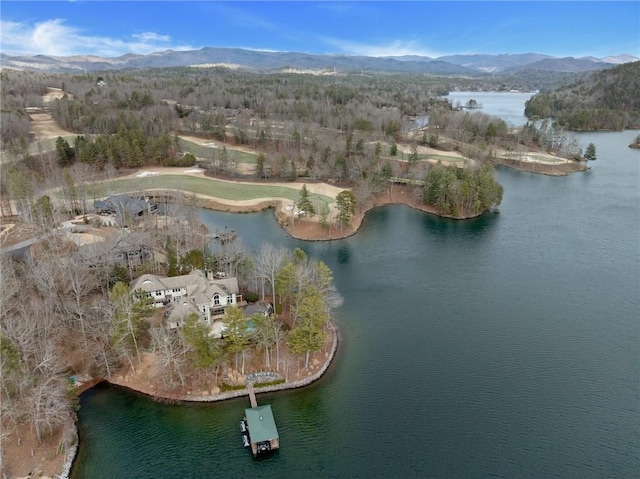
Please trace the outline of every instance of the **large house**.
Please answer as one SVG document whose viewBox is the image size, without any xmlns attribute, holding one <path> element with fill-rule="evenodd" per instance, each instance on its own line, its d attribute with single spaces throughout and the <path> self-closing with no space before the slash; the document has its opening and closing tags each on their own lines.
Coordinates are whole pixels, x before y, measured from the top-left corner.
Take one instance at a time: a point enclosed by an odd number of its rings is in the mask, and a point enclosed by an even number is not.
<svg viewBox="0 0 640 479">
<path fill-rule="evenodd" d="M 124 194 L 122 195 L 113 195 L 103 200 L 96 200 L 93 205 L 97 214 L 110 214 L 115 215 L 119 224 L 126 224 L 144 215 L 144 213 L 155 213 L 157 210 L 157 205 L 146 200 L 132 198 Z"/>
<path fill-rule="evenodd" d="M 106 238 L 104 241 L 78 246 L 78 252 L 80 257 L 86 266 L 95 267 L 104 265 L 119 266 L 130 268 L 134 268 L 141 265 L 146 261 L 151 260 L 153 255 L 151 248 L 146 244 L 144 239 L 135 233 L 118 235 Z"/>
<path fill-rule="evenodd" d="M 183 326 L 187 316 L 191 313 L 196 313 L 206 325 L 212 326 L 214 321 L 223 317 L 226 308 L 230 306 L 242 306 L 247 305 L 240 294 L 237 278 L 213 279 L 211 275 L 206 276 L 202 271 L 195 270 L 186 275 L 167 277 L 149 274 L 143 275 L 130 283 L 130 289 L 132 293 L 143 294 L 152 299 L 155 307 L 166 307 L 165 314 L 168 327 L 173 329 Z"/>
</svg>

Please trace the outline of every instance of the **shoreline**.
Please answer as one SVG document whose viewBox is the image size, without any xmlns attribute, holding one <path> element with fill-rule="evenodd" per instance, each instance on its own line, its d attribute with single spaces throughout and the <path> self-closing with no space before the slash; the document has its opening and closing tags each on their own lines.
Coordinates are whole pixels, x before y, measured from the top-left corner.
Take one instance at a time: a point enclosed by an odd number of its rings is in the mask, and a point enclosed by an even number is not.
<svg viewBox="0 0 640 479">
<path fill-rule="evenodd" d="M 250 395 L 247 388 L 204 396 L 180 395 L 170 396 L 134 387 L 121 381 L 111 379 L 95 380 L 79 392 L 78 396 L 102 382 L 106 382 L 113 386 L 125 389 L 136 394 L 142 395 L 159 402 L 193 403 L 197 402 L 204 403 L 210 403 L 224 401 Z M 319 370 L 305 378 L 273 385 L 254 388 L 256 394 L 290 390 L 305 387 L 320 380 L 330 368 L 337 353 L 340 340 L 337 326 L 330 320 L 327 325 L 331 331 L 331 341 L 330 350 L 326 352 L 326 357 Z M 76 424 L 75 429 L 76 444 L 66 453 L 63 469 L 60 474 L 54 477 L 61 479 L 69 479 L 79 448 L 80 437 Z"/>
<path fill-rule="evenodd" d="M 358 206 L 348 226 L 340 226 L 333 224 L 324 228 L 317 219 L 304 219 L 292 220 L 291 216 L 285 213 L 284 207 L 285 200 L 276 198 L 266 199 L 245 205 L 227 203 L 212 196 L 197 196 L 197 203 L 199 207 L 215 211 L 235 213 L 250 213 L 273 209 L 275 220 L 288 235 L 293 238 L 306 241 L 329 241 L 345 239 L 356 234 L 361 228 L 367 213 L 375 208 L 394 204 L 406 206 L 442 218 L 456 220 L 463 220 L 472 219 L 482 215 L 485 211 L 470 216 L 458 217 L 438 213 L 434 207 L 422 203 L 414 194 L 414 188 L 405 186 L 395 185 L 386 192 L 376 194 L 364 204 Z M 170 196 L 175 192 L 168 190 L 163 190 L 164 194 Z"/>
<path fill-rule="evenodd" d="M 394 184 L 387 192 L 374 195 L 369 201 L 358 207 L 348 227 L 333 225 L 324 228 L 318 220 L 302 220 L 292 221 L 284 208 L 286 200 L 278 198 L 268 198 L 248 204 L 227 203 L 212 196 L 198 195 L 197 200 L 198 206 L 217 211 L 240 213 L 260 212 L 266 209 L 273 209 L 275 219 L 289 236 L 306 241 L 328 241 L 344 239 L 356 234 L 362 226 L 367 213 L 377 207 L 393 204 L 399 204 L 437 216 L 453 219 L 468 219 L 482 215 L 480 214 L 466 218 L 454 218 L 439 214 L 433 208 L 421 203 L 413 188 Z M 137 394 L 141 394 L 160 402 L 215 402 L 233 399 L 248 395 L 247 388 L 206 395 L 173 395 L 139 387 L 134 387 L 123 379 L 112 379 L 95 380 L 87 383 L 78 390 L 78 396 L 99 383 L 105 381 L 114 386 L 121 387 Z M 295 389 L 308 386 L 324 376 L 332 364 L 338 349 L 339 341 L 339 331 L 331 320 L 328 324 L 331 331 L 330 347 L 318 370 L 307 377 L 274 385 L 254 388 L 256 393 L 267 393 Z M 69 479 L 79 450 L 79 433 L 74 420 L 74 432 L 76 440 L 64 456 L 63 467 L 54 477 L 62 479 Z M 178 192 L 165 190 L 161 193 L 172 196 Z"/>
<path fill-rule="evenodd" d="M 559 176 L 568 176 L 574 173 L 588 171 L 590 167 L 582 163 L 576 161 L 572 161 L 565 163 L 557 164 L 549 164 L 533 162 L 525 162 L 504 158 L 497 158 L 493 160 L 497 166 L 502 166 L 519 171 L 541 175 L 561 177 Z"/>
<path fill-rule="evenodd" d="M 215 402 L 228 400 L 248 395 L 247 387 L 214 394 L 204 395 L 174 395 L 133 386 L 123 379 L 115 378 L 112 377 L 95 383 L 89 389 L 100 382 L 106 382 L 113 386 L 120 387 L 151 398 L 155 400 L 170 402 Z M 254 389 L 256 393 L 263 393 L 286 390 L 295 389 L 307 386 L 315 382 L 321 378 L 329 368 L 332 363 L 338 348 L 339 341 L 337 328 L 330 320 L 327 324 L 332 334 L 330 334 L 331 338 L 330 349 L 325 354 L 324 362 L 317 371 L 306 377 L 296 380 L 268 386 L 256 386 Z"/>
</svg>

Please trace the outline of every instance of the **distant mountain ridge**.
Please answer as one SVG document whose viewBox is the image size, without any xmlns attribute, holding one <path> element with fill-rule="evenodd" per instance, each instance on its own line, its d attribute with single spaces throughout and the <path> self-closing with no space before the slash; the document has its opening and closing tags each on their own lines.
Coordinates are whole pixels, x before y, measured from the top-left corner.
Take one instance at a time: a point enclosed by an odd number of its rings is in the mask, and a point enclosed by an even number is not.
<svg viewBox="0 0 640 479">
<path fill-rule="evenodd" d="M 573 58 L 560 58 L 535 53 L 490 55 L 486 54 L 450 55 L 433 58 L 422 56 L 400 56 L 376 57 L 334 54 L 313 54 L 294 52 L 271 52 L 232 48 L 205 47 L 198 50 L 175 51 L 169 50 L 147 54 L 127 54 L 112 58 L 106 58 L 93 55 L 79 55 L 63 57 L 41 55 L 27 56 L 12 56 L 0 53 L 0 66 L 9 68 L 64 72 L 146 68 L 181 67 L 204 65 L 230 65 L 251 70 L 276 70 L 290 68 L 294 69 L 351 72 L 385 72 L 480 76 L 488 74 L 511 73 L 528 70 L 567 72 L 578 72 L 603 69 L 640 59 L 631 55 L 625 54 L 598 59 L 593 57 Z"/>
</svg>

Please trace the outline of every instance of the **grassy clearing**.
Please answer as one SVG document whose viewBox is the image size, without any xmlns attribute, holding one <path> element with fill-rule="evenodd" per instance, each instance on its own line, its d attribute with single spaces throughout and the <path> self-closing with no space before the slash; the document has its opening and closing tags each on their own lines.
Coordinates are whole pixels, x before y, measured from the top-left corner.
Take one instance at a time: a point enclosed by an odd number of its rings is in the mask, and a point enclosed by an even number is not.
<svg viewBox="0 0 640 479">
<path fill-rule="evenodd" d="M 56 138 L 52 138 L 44 139 L 33 142 L 29 145 L 29 153 L 33 155 L 43 152 L 55 151 L 56 147 L 55 146 L 57 140 L 57 136 Z M 76 133 L 71 135 L 61 135 L 63 139 L 65 139 L 73 147 L 75 140 L 78 135 Z"/>
<path fill-rule="evenodd" d="M 178 175 L 159 175 L 141 178 L 121 179 L 105 182 L 95 183 L 89 187 L 89 195 L 93 197 L 103 197 L 114 194 L 153 189 L 171 189 L 234 201 L 250 200 L 273 197 L 283 198 L 295 202 L 299 200 L 300 193 L 298 189 L 281 186 L 235 183 L 225 182 L 207 178 Z M 309 194 L 311 201 L 320 201 L 330 205 L 334 200 L 329 196 Z"/>
<path fill-rule="evenodd" d="M 218 155 L 222 148 L 213 148 L 196 144 L 196 143 L 179 138 L 178 140 L 179 148 L 196 156 L 205 159 L 211 159 L 213 155 Z M 257 159 L 258 155 L 230 148 L 227 148 L 227 154 L 229 159 L 241 163 L 255 164 Z"/>
</svg>

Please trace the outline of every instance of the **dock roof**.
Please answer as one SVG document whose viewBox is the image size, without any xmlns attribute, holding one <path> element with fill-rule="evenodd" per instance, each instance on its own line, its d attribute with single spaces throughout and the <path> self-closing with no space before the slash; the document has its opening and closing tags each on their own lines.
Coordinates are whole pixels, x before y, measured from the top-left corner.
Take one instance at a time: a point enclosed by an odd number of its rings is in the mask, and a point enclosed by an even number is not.
<svg viewBox="0 0 640 479">
<path fill-rule="evenodd" d="M 257 443 L 274 439 L 278 439 L 279 437 L 273 414 L 270 405 L 263 405 L 253 408 L 245 409 L 245 415 L 247 419 L 248 426 L 250 437 L 252 443 Z"/>
</svg>

